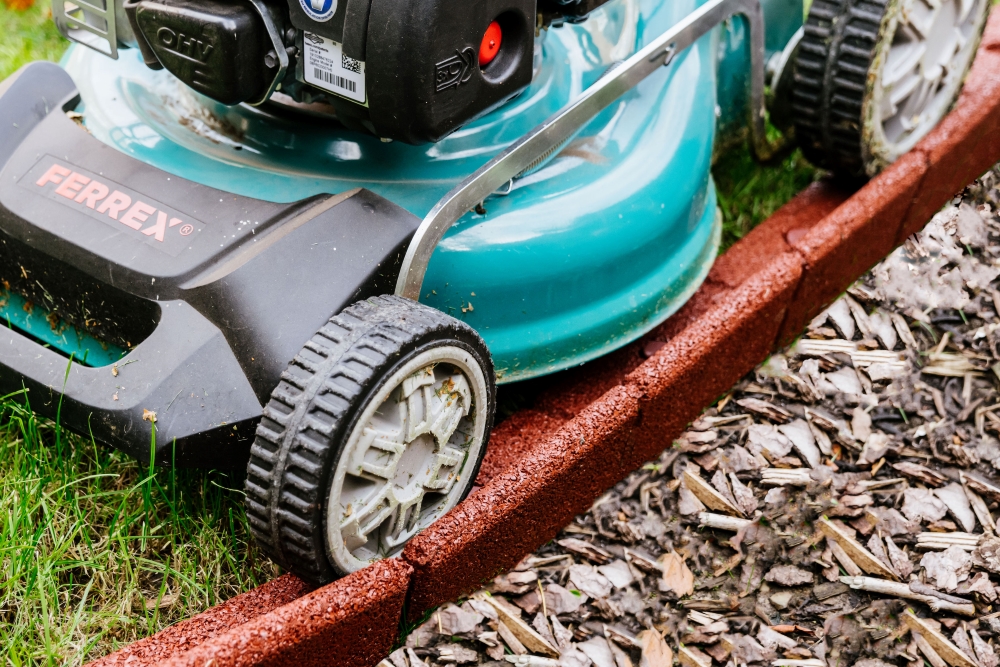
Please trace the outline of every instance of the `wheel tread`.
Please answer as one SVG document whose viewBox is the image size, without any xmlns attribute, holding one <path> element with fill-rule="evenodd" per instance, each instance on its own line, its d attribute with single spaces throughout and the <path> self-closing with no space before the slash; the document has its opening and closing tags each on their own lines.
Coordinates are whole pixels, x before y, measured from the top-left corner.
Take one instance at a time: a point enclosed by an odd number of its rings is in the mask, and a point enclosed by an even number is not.
<svg viewBox="0 0 1000 667">
<path fill-rule="evenodd" d="M 394 364 L 401 345 L 437 332 L 475 342 L 475 348 L 485 354 L 483 371 L 491 378 L 493 370 L 484 344 L 471 328 L 441 312 L 395 296 L 379 296 L 353 304 L 324 324 L 289 364 L 268 401 L 253 444 L 245 485 L 247 514 L 250 528 L 262 550 L 282 567 L 320 585 L 342 575 L 326 558 L 322 513 L 327 485 L 326 475 L 337 454 L 339 438 L 345 437 L 353 407 L 385 368 Z M 494 396 L 491 392 L 487 432 L 491 424 Z"/>
</svg>

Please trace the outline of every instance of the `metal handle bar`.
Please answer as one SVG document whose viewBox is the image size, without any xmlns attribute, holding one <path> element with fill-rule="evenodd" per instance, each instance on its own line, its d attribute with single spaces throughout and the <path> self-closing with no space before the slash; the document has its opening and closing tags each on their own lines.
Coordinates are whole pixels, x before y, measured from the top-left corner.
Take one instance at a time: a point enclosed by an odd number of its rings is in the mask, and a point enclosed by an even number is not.
<svg viewBox="0 0 1000 667">
<path fill-rule="evenodd" d="M 720 23 L 738 14 L 744 16 L 749 26 L 751 56 L 749 122 L 754 152 L 764 159 L 772 153 L 765 134 L 764 110 L 764 29 L 760 0 L 710 0 L 670 29 L 603 76 L 574 100 L 495 157 L 455 187 L 436 204 L 423 220 L 412 239 L 405 255 L 395 291 L 397 295 L 418 301 L 429 260 L 434 250 L 448 229 L 464 214 L 523 171 L 539 158 L 565 141 L 603 110 L 659 68 L 670 63 L 675 54 L 690 46 Z"/>
</svg>

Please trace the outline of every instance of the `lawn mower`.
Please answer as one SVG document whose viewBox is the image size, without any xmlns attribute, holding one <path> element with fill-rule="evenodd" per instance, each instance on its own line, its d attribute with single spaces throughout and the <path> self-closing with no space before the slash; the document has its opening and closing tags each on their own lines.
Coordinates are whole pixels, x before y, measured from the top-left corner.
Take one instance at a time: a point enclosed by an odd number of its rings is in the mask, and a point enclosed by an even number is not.
<svg viewBox="0 0 1000 667">
<path fill-rule="evenodd" d="M 319 584 L 391 555 L 470 492 L 487 445 L 496 405 L 496 386 L 575 367 L 639 338 L 677 310 L 702 282 L 718 251 L 721 224 L 710 170 L 716 146 L 743 136 L 762 160 L 782 149 L 768 137 L 767 117 L 816 164 L 851 178 L 870 176 L 908 150 L 941 119 L 957 96 L 985 23 L 989 0 L 813 0 L 806 18 L 800 0 L 54 0 L 53 17 L 63 34 L 75 41 L 60 65 L 32 62 L 0 85 L 0 317 L 0 395 L 22 393 L 37 412 L 148 463 L 246 468 L 246 511 L 263 551 L 285 568 Z"/>
</svg>

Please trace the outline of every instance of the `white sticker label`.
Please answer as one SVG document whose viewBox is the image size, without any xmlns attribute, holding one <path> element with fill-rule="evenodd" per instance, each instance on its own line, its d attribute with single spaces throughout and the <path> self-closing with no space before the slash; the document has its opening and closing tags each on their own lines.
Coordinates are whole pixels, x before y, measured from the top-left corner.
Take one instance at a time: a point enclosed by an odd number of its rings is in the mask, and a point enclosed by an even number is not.
<svg viewBox="0 0 1000 667">
<path fill-rule="evenodd" d="M 303 41 L 304 47 L 303 77 L 307 83 L 357 102 L 364 104 L 366 100 L 365 73 L 365 63 L 344 55 L 341 44 L 321 36 L 305 32 Z"/>
</svg>

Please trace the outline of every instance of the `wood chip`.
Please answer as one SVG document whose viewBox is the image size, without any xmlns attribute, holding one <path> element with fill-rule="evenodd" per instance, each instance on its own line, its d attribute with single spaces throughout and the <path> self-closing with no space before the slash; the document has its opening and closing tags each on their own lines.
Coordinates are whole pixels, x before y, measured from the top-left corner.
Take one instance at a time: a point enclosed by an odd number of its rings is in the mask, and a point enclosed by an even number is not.
<svg viewBox="0 0 1000 667">
<path fill-rule="evenodd" d="M 687 487 L 703 504 L 712 509 L 724 512 L 741 518 L 744 514 L 699 475 L 687 470 L 685 470 L 682 476 Z"/>
<path fill-rule="evenodd" d="M 517 638 L 509 627 L 500 619 L 497 623 L 497 630 L 499 635 L 511 651 L 516 655 L 523 655 L 528 652 L 526 648 Z"/>
<path fill-rule="evenodd" d="M 944 550 L 951 546 L 957 546 L 966 551 L 973 551 L 982 538 L 982 535 L 962 532 L 950 532 L 946 533 L 934 532 L 923 532 L 918 534 L 916 547 L 920 549 L 935 550 Z"/>
<path fill-rule="evenodd" d="M 854 562 L 840 544 L 831 538 L 828 538 L 828 543 L 831 549 L 832 554 L 846 571 L 852 576 L 859 576 L 863 574 L 863 570 Z"/>
<path fill-rule="evenodd" d="M 893 312 L 890 316 L 894 326 L 900 338 L 906 347 L 914 350 L 918 348 L 917 343 L 908 325 L 902 315 Z"/>
<path fill-rule="evenodd" d="M 581 556 L 599 565 L 606 564 L 612 560 L 612 554 L 601 548 L 586 541 L 575 538 L 567 538 L 556 542 L 568 551 Z"/>
<path fill-rule="evenodd" d="M 737 532 L 752 522 L 751 520 L 730 516 L 704 512 L 698 514 L 700 526 L 730 531 Z"/>
<path fill-rule="evenodd" d="M 612 627 L 605 625 L 603 627 L 605 636 L 608 640 L 621 646 L 628 648 L 634 647 L 639 648 L 643 647 L 640 640 Z"/>
<path fill-rule="evenodd" d="M 501 622 L 498 626 L 498 632 L 514 653 L 518 653 L 508 640 L 500 627 L 506 628 L 522 647 L 527 649 L 534 653 L 557 658 L 560 656 L 560 652 L 552 646 L 538 633 L 495 597 L 483 594 L 475 597 L 490 604 L 496 610 Z"/>
<path fill-rule="evenodd" d="M 962 483 L 976 492 L 996 500 L 1000 500 L 1000 487 L 988 481 L 977 476 L 974 476 L 961 471 L 960 476 Z"/>
<path fill-rule="evenodd" d="M 703 626 L 709 625 L 723 618 L 721 614 L 709 612 L 705 612 L 693 610 L 688 613 L 688 619 L 693 622 Z"/>
<path fill-rule="evenodd" d="M 926 365 L 920 369 L 922 373 L 946 377 L 963 377 L 968 374 L 977 377 L 981 377 L 985 374 L 974 365 L 964 356 L 957 354 L 941 352 L 932 352 L 926 356 Z"/>
<path fill-rule="evenodd" d="M 968 498 L 971 506 L 981 526 L 988 532 L 996 532 L 996 525 L 987 505 L 981 496 L 970 488 L 967 483 L 963 487 Z"/>
<path fill-rule="evenodd" d="M 767 468 L 761 471 L 761 486 L 782 486 L 786 485 L 795 486 L 806 486 L 811 482 L 810 470 L 806 468 Z"/>
<path fill-rule="evenodd" d="M 862 306 L 849 296 L 844 295 L 843 299 L 846 301 L 852 315 L 863 338 L 872 338 L 872 325 L 867 315 Z"/>
<path fill-rule="evenodd" d="M 911 586 L 903 583 L 871 577 L 857 576 L 840 577 L 840 581 L 854 589 L 894 597 L 917 600 L 926 604 L 934 611 L 945 611 L 957 613 L 972 617 L 976 612 L 974 605 L 970 602 L 953 596 L 947 596 L 950 600 L 945 600 L 940 597 L 913 590 Z"/>
<path fill-rule="evenodd" d="M 948 478 L 933 470 L 921 465 L 907 461 L 890 464 L 894 469 L 907 476 L 923 482 L 933 487 L 940 487 L 949 481 Z"/>
<path fill-rule="evenodd" d="M 662 573 L 662 568 L 661 564 L 642 555 L 624 548 L 624 556 L 626 561 L 644 572 L 658 574 Z"/>
<path fill-rule="evenodd" d="M 911 632 L 921 635 L 939 656 L 952 667 L 978 667 L 975 661 L 968 657 L 941 633 L 923 620 L 917 617 L 911 609 L 907 609 L 903 616 L 904 623 L 910 628 Z"/>
<path fill-rule="evenodd" d="M 926 657 L 928 662 L 934 667 L 947 667 L 947 664 L 920 633 L 914 632 L 913 635 L 918 648 L 921 652 Z"/>
<path fill-rule="evenodd" d="M 777 423 L 785 423 L 791 420 L 794 416 L 788 410 L 774 405 L 764 400 L 753 398 L 746 398 L 735 401 L 738 405 L 751 412 L 759 415 Z"/>
<path fill-rule="evenodd" d="M 679 662 L 687 667 L 712 667 L 712 659 L 700 652 L 685 646 L 681 646 L 678 652 Z"/>
<path fill-rule="evenodd" d="M 898 580 L 898 576 L 871 554 L 868 550 L 833 523 L 827 517 L 822 517 L 819 522 L 819 528 L 828 538 L 837 543 L 858 566 L 867 573 L 877 575 L 894 581 Z"/>
<path fill-rule="evenodd" d="M 902 373 L 908 369 L 908 363 L 900 352 L 881 350 L 861 350 L 855 342 L 838 339 L 828 340 L 807 339 L 803 338 L 799 340 L 793 348 L 794 353 L 799 355 L 816 357 L 831 353 L 843 353 L 849 355 L 852 362 L 856 367 L 865 368 L 873 364 L 881 364 L 893 373 Z"/>
</svg>

